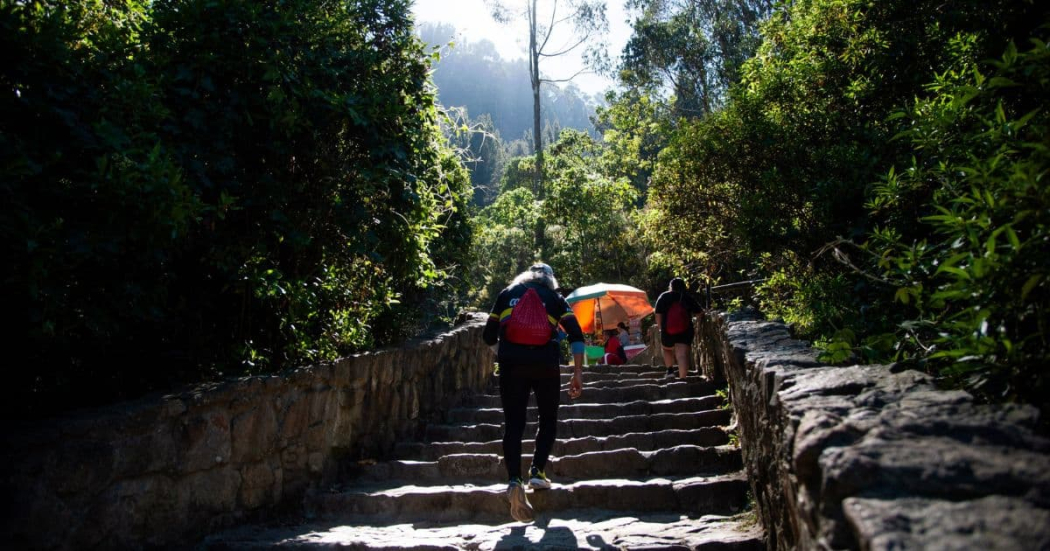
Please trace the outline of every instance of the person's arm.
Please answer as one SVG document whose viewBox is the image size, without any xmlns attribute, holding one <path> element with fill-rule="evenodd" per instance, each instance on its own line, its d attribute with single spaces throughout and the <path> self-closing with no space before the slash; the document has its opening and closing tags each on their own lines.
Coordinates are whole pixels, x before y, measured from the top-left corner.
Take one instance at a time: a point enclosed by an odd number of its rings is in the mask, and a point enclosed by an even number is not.
<svg viewBox="0 0 1050 551">
<path fill-rule="evenodd" d="M 573 399 L 578 398 L 582 393 L 582 375 L 583 357 L 585 350 L 584 337 L 580 326 L 573 312 L 563 298 L 565 310 L 560 319 L 559 323 L 567 334 L 571 352 L 573 357 L 574 367 L 574 371 L 569 390 L 569 396 Z"/>
<path fill-rule="evenodd" d="M 692 318 L 697 321 L 703 320 L 705 314 L 705 310 L 695 298 L 687 294 Z"/>
<path fill-rule="evenodd" d="M 499 336 L 500 322 L 501 313 L 506 307 L 509 301 L 506 297 L 506 289 L 499 294 L 491 311 L 482 335 L 484 342 L 490 346 L 497 344 Z"/>
<path fill-rule="evenodd" d="M 654 307 L 656 326 L 657 326 L 658 332 L 662 333 L 662 326 L 664 315 L 664 301 L 665 295 L 662 294 L 657 300 Z"/>
</svg>

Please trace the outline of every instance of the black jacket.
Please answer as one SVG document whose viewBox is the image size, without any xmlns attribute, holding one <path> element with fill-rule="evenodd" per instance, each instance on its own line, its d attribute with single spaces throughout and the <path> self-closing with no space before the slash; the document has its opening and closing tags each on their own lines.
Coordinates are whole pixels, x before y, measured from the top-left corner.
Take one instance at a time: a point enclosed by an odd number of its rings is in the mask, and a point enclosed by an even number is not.
<svg viewBox="0 0 1050 551">
<path fill-rule="evenodd" d="M 501 291 L 492 309 L 483 334 L 484 341 L 491 346 L 499 342 L 498 360 L 501 371 L 507 368 L 525 367 L 546 368 L 541 371 L 547 375 L 552 367 L 556 373 L 560 362 L 560 355 L 556 335 L 553 330 L 551 339 L 546 345 L 532 346 L 515 344 L 504 339 L 505 322 L 509 317 L 513 307 L 529 288 L 534 288 L 539 295 L 549 316 L 558 321 L 562 328 L 567 334 L 570 343 L 583 341 L 582 330 L 571 309 L 563 297 L 538 281 L 510 286 Z"/>
</svg>

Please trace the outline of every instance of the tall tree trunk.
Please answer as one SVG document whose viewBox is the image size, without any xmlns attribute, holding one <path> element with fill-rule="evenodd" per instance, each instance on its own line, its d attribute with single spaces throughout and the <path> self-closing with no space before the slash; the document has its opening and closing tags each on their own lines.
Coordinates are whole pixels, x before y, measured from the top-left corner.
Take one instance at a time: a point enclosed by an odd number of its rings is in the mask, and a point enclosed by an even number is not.
<svg viewBox="0 0 1050 551">
<path fill-rule="evenodd" d="M 537 16 L 537 0 L 530 0 L 529 24 L 530 30 L 529 63 L 530 77 L 533 99 L 533 125 L 534 151 L 536 158 L 536 169 L 534 173 L 534 191 L 538 199 L 543 199 L 545 195 L 544 184 L 545 171 L 541 121 L 541 84 L 539 68 L 540 53 L 537 38 L 538 29 Z"/>
<path fill-rule="evenodd" d="M 538 25 L 536 7 L 538 0 L 530 0 L 529 30 L 530 30 L 529 66 L 533 98 L 534 147 L 536 164 L 534 174 L 534 191 L 537 199 L 543 200 L 545 196 L 545 173 L 543 144 L 541 126 L 541 84 L 539 68 L 540 48 L 537 39 Z M 541 213 L 537 220 L 534 235 L 534 246 L 536 250 L 544 251 L 545 235 L 545 218 Z"/>
</svg>

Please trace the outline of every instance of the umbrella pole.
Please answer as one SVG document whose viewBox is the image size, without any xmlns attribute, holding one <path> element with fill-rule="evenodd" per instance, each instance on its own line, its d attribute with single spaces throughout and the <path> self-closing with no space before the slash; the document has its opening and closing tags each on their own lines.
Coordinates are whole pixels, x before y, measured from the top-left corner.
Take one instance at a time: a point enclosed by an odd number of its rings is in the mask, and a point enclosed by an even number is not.
<svg viewBox="0 0 1050 551">
<path fill-rule="evenodd" d="M 604 334 L 605 329 L 603 316 L 602 315 L 601 305 L 600 302 L 600 298 L 598 298 L 597 300 L 596 298 L 596 303 L 598 311 L 598 314 L 599 320 L 602 326 L 602 334 Z"/>
</svg>

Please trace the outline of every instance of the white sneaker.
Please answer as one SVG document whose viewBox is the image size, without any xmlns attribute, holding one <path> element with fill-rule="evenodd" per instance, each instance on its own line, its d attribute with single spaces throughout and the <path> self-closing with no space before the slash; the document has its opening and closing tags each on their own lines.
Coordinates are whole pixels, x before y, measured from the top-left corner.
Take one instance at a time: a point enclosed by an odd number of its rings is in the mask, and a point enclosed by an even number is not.
<svg viewBox="0 0 1050 551">
<path fill-rule="evenodd" d="M 524 486 L 518 478 L 511 481 L 508 486 L 507 495 L 510 505 L 510 511 L 511 515 L 516 521 L 524 523 L 529 523 L 533 521 L 535 516 L 532 508 L 527 499 Z"/>
<path fill-rule="evenodd" d="M 544 472 L 532 467 L 530 470 L 530 475 L 529 486 L 534 490 L 546 490 L 551 488 L 551 481 L 546 476 Z"/>
</svg>

